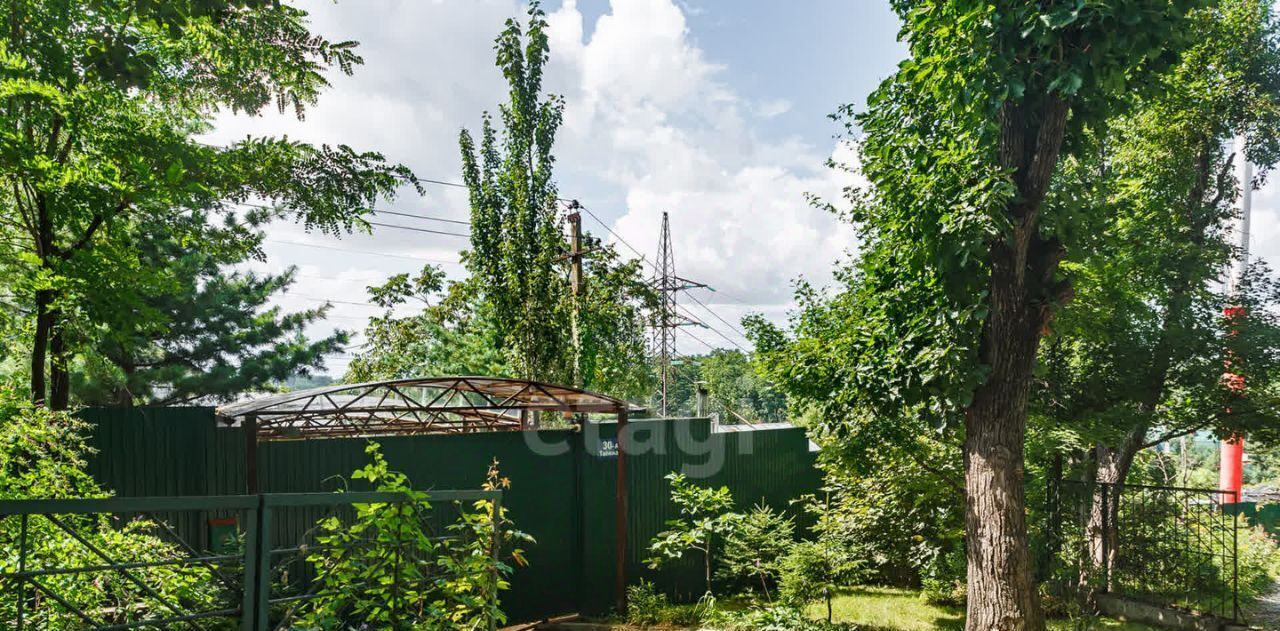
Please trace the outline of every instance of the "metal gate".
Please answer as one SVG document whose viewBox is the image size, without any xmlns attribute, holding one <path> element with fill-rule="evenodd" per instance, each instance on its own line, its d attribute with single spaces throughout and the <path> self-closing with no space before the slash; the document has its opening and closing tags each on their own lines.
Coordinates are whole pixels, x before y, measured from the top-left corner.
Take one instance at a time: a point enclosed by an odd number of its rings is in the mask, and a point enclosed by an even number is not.
<svg viewBox="0 0 1280 631">
<path fill-rule="evenodd" d="M 1164 486 L 1059 481 L 1051 484 L 1048 492 L 1045 577 L 1055 591 L 1064 595 L 1107 594 L 1239 622 L 1240 618 L 1238 575 L 1238 511 L 1231 509 L 1237 499 L 1233 493 L 1218 490 Z"/>
<path fill-rule="evenodd" d="M 426 583 L 464 579 L 449 573 L 461 565 L 414 558 L 414 551 L 438 543 L 450 548 L 483 531 L 487 563 L 465 565 L 466 572 L 484 572 L 480 593 L 490 629 L 494 629 L 500 571 L 498 522 L 487 531 L 458 528 L 459 519 L 470 510 L 501 514 L 502 491 L 430 491 L 425 501 L 396 493 L 366 492 L 0 501 L 0 620 L 17 629 L 109 629 L 160 628 L 268 630 L 290 628 L 314 604 L 341 595 L 380 595 L 380 610 L 361 614 L 395 622 L 422 613 L 405 611 L 408 593 Z M 418 527 L 387 533 L 355 519 L 381 510 L 404 511 Z M 325 574 L 350 559 L 356 569 L 344 573 L 338 586 Z M 411 572 L 414 562 L 431 570 Z M 297 530 L 298 519 L 313 525 Z"/>
</svg>

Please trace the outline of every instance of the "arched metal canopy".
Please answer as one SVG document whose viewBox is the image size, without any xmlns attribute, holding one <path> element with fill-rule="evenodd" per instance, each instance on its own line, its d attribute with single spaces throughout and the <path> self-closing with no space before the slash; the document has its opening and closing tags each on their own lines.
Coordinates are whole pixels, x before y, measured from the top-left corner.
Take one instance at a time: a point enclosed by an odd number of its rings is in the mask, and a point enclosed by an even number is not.
<svg viewBox="0 0 1280 631">
<path fill-rule="evenodd" d="M 518 431 L 527 427 L 529 412 L 618 413 L 628 410 L 625 401 L 575 388 L 517 379 L 470 376 L 405 379 L 327 386 L 269 396 L 219 407 L 216 414 L 227 424 L 253 427 L 259 439 L 447 433 L 468 433 L 480 431 Z"/>
</svg>

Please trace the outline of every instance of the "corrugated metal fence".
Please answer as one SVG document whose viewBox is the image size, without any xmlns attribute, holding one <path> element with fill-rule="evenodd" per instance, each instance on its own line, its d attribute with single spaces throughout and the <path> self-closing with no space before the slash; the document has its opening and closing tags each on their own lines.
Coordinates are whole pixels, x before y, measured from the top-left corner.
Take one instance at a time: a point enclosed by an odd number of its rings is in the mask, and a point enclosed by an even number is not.
<svg viewBox="0 0 1280 631">
<path fill-rule="evenodd" d="M 518 568 L 502 601 L 514 621 L 570 612 L 605 610 L 612 603 L 614 531 L 613 526 L 615 425 L 590 423 L 583 433 L 563 431 L 391 437 L 377 439 L 392 468 L 406 473 L 420 490 L 479 488 L 494 458 L 512 485 L 503 498 L 517 527 L 533 536 L 538 543 L 527 547 L 528 567 Z M 746 432 L 716 433 L 706 419 L 632 421 L 629 485 L 630 498 L 629 577 L 647 577 L 670 591 L 688 596 L 701 593 L 699 569 L 694 561 L 656 573 L 643 567 L 648 543 L 676 514 L 664 475 L 680 470 L 700 484 L 729 486 L 741 510 L 759 502 L 794 514 L 793 498 L 816 491 L 821 481 L 804 431 L 796 428 L 777 428 Z M 217 428 L 211 408 L 86 409 L 82 416 L 93 424 L 91 471 L 103 484 L 121 496 L 238 494 L 244 492 L 244 436 L 238 428 Z M 259 489 L 265 493 L 318 491 L 339 489 L 369 490 L 366 484 L 350 479 L 350 473 L 367 463 L 364 438 L 266 442 L 259 447 Z M 207 545 L 207 526 L 194 516 L 177 527 Z M 305 515 L 276 525 L 278 536 L 314 525 Z"/>
</svg>

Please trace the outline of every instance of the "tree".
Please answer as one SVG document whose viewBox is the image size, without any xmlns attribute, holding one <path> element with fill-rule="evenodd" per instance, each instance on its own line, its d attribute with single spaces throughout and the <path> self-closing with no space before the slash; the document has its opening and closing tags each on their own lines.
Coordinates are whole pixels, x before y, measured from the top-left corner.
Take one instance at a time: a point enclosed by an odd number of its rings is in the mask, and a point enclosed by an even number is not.
<svg viewBox="0 0 1280 631">
<path fill-rule="evenodd" d="M 1048 204 L 1079 214 L 1081 205 L 1107 211 L 1094 214 L 1099 228 L 1080 242 L 1080 262 L 1072 265 L 1076 302 L 1051 327 L 1037 401 L 1055 425 L 1075 431 L 1092 445 L 1085 476 L 1103 483 L 1124 483 L 1139 451 L 1180 436 L 1210 429 L 1222 437 L 1280 424 L 1280 410 L 1270 388 L 1277 376 L 1280 331 L 1271 330 L 1277 295 L 1264 270 L 1256 268 L 1232 288 L 1215 283 L 1235 259 L 1232 204 L 1240 187 L 1256 184 L 1234 180 L 1231 167 L 1247 157 L 1265 173 L 1276 160 L 1280 130 L 1280 43 L 1270 2 L 1230 0 L 1192 14 L 1190 30 L 1197 35 L 1180 62 L 1162 76 L 1160 90 L 1108 124 L 1104 140 L 1086 139 L 1089 152 L 1065 162 L 1062 177 Z M 1103 538 L 1102 515 L 1119 507 L 1119 490 L 1109 495 L 1110 507 L 1095 506 L 1090 530 L 1095 563 L 1102 563 Z M 1249 134 L 1244 156 L 1228 152 L 1226 141 L 1243 132 Z M 1251 387 L 1240 390 L 1223 377 L 1224 361 Z"/>
<path fill-rule="evenodd" d="M 650 552 L 654 554 L 648 561 L 650 567 L 656 569 L 668 561 L 682 558 L 686 552 L 695 551 L 701 553 L 704 567 L 704 576 L 707 594 L 712 594 L 712 578 L 717 546 L 740 530 L 744 516 L 731 511 L 735 504 L 728 487 L 713 488 L 701 487 L 688 481 L 683 474 L 671 473 L 664 477 L 671 483 L 671 499 L 679 509 L 680 516 L 666 523 L 668 529 L 656 535 L 650 545 Z"/>
<path fill-rule="evenodd" d="M 530 8 L 527 32 L 513 18 L 496 40 L 497 62 L 510 86 L 509 102 L 500 107 L 501 134 L 486 113 L 478 147 L 468 130 L 460 133 L 464 180 L 470 190 L 472 250 L 463 254 L 469 277 L 448 283 L 440 270 L 427 267 L 414 279 L 402 274 L 370 290 L 373 299 L 389 311 L 369 324 L 367 349 L 352 363 L 350 377 L 364 379 L 430 374 L 488 374 L 579 385 L 623 398 L 637 399 L 646 394 L 653 379 L 645 360 L 645 311 L 655 303 L 654 291 L 641 278 L 641 261 L 622 262 L 615 249 L 586 236 L 589 247 L 583 257 L 584 289 L 575 297 L 564 267 L 570 247 L 561 227 L 553 176 L 554 158 L 551 151 L 563 107 L 560 97 L 541 95 L 541 76 L 549 53 L 544 15 L 536 1 Z M 421 312 L 407 317 L 392 310 L 411 302 L 423 305 Z M 571 336 L 576 313 L 577 349 Z"/>
<path fill-rule="evenodd" d="M 966 494 L 966 547 L 969 594 L 966 627 L 972 631 L 1044 629 L 1043 617 L 1031 575 L 1023 480 L 1027 403 L 1041 335 L 1055 313 L 1071 296 L 1071 285 L 1060 269 L 1079 219 L 1044 205 L 1064 146 L 1069 152 L 1082 131 L 1103 122 L 1133 94 L 1151 89 L 1158 73 L 1175 61 L 1186 40 L 1185 17 L 1198 1 L 1130 0 L 1111 3 L 937 0 L 896 3 L 910 56 L 870 97 L 864 114 L 842 108 L 847 125 L 860 127 L 860 171 L 869 183 L 867 190 L 849 190 L 852 209 L 846 214 L 859 228 L 861 252 L 841 277 L 843 290 L 830 298 L 802 287 L 794 338 L 755 323 L 756 348 L 771 355 L 777 380 L 789 393 L 817 403 L 840 430 L 877 446 L 962 422 Z"/>
<path fill-rule="evenodd" d="M 725 538 L 724 549 L 718 575 L 753 590 L 757 583 L 766 598 L 772 600 L 769 586 L 778 582 L 781 570 L 781 562 L 795 542 L 795 519 L 764 504 L 757 504 L 751 511 L 742 515 L 738 528 Z"/>
<path fill-rule="evenodd" d="M 357 152 L 348 147 L 316 147 L 282 138 L 249 138 L 226 147 L 212 147 L 195 140 L 220 110 L 254 114 L 273 103 L 301 115 L 328 84 L 322 73 L 333 66 L 346 73 L 361 61 L 352 42 L 331 42 L 308 31 L 305 12 L 270 0 L 135 2 L 128 0 L 31 2 L 11 0 L 0 4 L 7 27 L 0 39 L 0 173 L 4 183 L 3 221 L 22 239 L 17 245 L 21 273 L 11 288 L 31 304 L 30 397 L 60 410 L 70 401 L 71 336 L 86 323 L 74 320 L 83 296 L 96 288 L 81 274 L 107 256 L 132 257 L 124 242 L 134 221 L 152 221 L 190 210 L 232 214 L 230 205 L 254 198 L 270 202 L 275 217 L 296 217 L 308 227 L 334 233 L 361 225 L 360 215 L 376 198 L 390 196 L 403 182 L 417 183 L 406 167 L 386 164 L 380 154 Z"/>
<path fill-rule="evenodd" d="M 567 319 L 561 273 L 556 260 L 565 252 L 563 234 L 558 220 L 556 188 L 552 178 L 552 144 L 563 115 L 563 100 L 555 96 L 541 98 L 542 69 L 549 55 L 545 16 L 536 2 L 530 6 L 527 39 L 518 21 L 510 18 L 496 42 L 497 62 L 509 84 L 509 101 L 500 107 L 501 138 L 488 112 L 484 115 L 479 148 L 467 130 L 460 133 L 464 180 L 470 192 L 472 252 L 466 260 L 469 271 L 477 277 L 481 298 L 492 305 L 503 346 L 510 346 L 515 371 L 519 377 L 565 382 L 560 361 L 570 344 L 568 328 L 559 325 Z"/>
<path fill-rule="evenodd" d="M 704 413 L 718 413 L 722 423 L 732 424 L 740 421 L 739 416 L 753 422 L 785 422 L 789 419 L 787 398 L 760 374 L 755 357 L 735 349 L 717 349 L 703 355 L 689 355 L 681 357 L 672 367 L 673 376 L 668 387 L 668 405 L 672 414 L 692 416 L 697 412 L 697 384 L 707 389 L 708 407 Z"/>
<path fill-rule="evenodd" d="M 382 316 L 371 318 L 366 330 L 367 344 L 348 367 L 347 380 L 358 381 L 404 378 L 425 375 L 487 375 L 512 376 L 514 372 L 498 340 L 493 315 L 486 309 L 487 304 L 475 300 L 474 278 L 451 284 L 445 294 L 445 273 L 436 266 L 426 266 L 416 275 L 402 274 L 394 276 L 381 286 L 369 287 L 369 293 L 374 303 L 387 309 Z M 398 315 L 394 310 L 408 304 L 419 304 L 423 308 L 414 315 Z"/>
<path fill-rule="evenodd" d="M 139 401 L 151 405 L 171 405 L 197 400 L 226 400 L 240 393 L 270 388 L 289 378 L 323 366 L 324 355 L 341 351 L 349 337 L 342 331 L 312 342 L 304 336 L 305 327 L 323 317 L 329 306 L 287 314 L 267 303 L 273 296 L 293 283 L 293 270 L 277 276 L 225 271 L 227 266 L 241 263 L 259 249 L 264 234 L 250 223 L 213 226 L 202 212 L 171 218 L 161 226 L 137 226 L 129 247 L 137 254 L 128 265 L 110 265 L 116 258 L 105 257 L 98 291 L 83 294 L 83 320 L 95 324 L 76 331 L 83 349 L 73 367 L 79 399 L 87 403 L 127 406 Z"/>
</svg>

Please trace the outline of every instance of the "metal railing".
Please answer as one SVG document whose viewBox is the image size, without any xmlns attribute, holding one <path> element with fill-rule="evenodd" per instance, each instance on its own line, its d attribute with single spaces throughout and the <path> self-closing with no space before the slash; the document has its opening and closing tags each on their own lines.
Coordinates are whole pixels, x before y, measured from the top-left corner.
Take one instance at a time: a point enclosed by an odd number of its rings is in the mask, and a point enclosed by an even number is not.
<svg viewBox="0 0 1280 631">
<path fill-rule="evenodd" d="M 380 616 L 393 621 L 412 619 L 416 612 L 395 610 L 405 599 L 401 595 L 459 577 L 448 575 L 449 564 L 421 558 L 422 542 L 458 542 L 483 531 L 489 540 L 481 543 L 490 562 L 469 571 L 486 573 L 484 595 L 496 611 L 500 561 L 498 519 L 488 531 L 456 527 L 464 513 L 478 509 L 468 502 L 485 501 L 494 516 L 501 514 L 502 491 L 431 491 L 424 500 L 397 493 L 362 492 L 277 494 L 234 496 L 122 498 L 0 501 L 0 620 L 7 629 L 111 629 L 160 628 L 268 630 L 290 628 L 315 603 L 363 594 L 390 592 Z M 411 525 L 396 532 L 371 532 L 367 524 L 352 529 L 363 509 L 365 517 L 377 510 L 399 511 L 412 517 Z M 343 573 L 340 585 L 333 585 L 326 573 L 349 558 L 359 563 L 359 574 Z M 439 572 L 410 572 L 416 567 L 439 567 Z M 487 620 L 490 629 L 497 627 L 494 615 Z M 311 527 L 297 528 L 300 519 Z"/>
<path fill-rule="evenodd" d="M 1238 553 L 1239 515 L 1228 507 L 1237 500 L 1232 493 L 1217 490 L 1135 484 L 1092 483 L 1067 480 L 1049 484 L 1045 577 L 1056 591 L 1075 595 L 1104 593 L 1234 621 L 1240 621 Z"/>
</svg>

